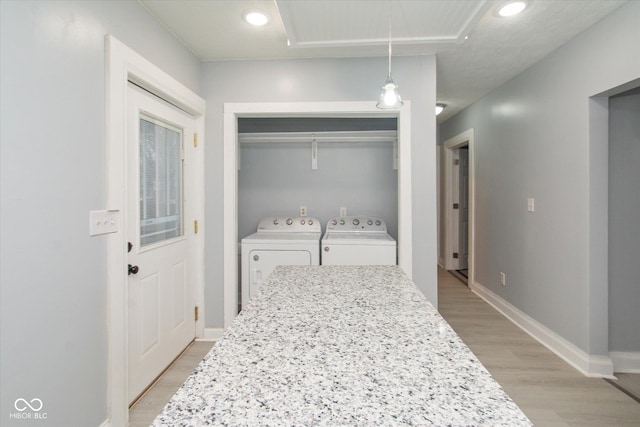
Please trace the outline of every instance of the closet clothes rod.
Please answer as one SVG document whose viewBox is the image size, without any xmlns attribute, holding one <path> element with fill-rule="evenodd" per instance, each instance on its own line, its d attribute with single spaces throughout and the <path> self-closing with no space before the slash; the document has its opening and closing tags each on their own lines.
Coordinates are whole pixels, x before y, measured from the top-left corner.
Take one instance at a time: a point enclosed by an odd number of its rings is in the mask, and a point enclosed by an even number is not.
<svg viewBox="0 0 640 427">
<path fill-rule="evenodd" d="M 311 142 L 315 140 L 317 142 L 387 142 L 392 143 L 397 140 L 397 131 L 394 130 L 390 131 L 351 131 L 329 132 L 277 132 L 255 133 L 238 133 L 238 143 L 259 143 L 282 142 Z"/>
</svg>

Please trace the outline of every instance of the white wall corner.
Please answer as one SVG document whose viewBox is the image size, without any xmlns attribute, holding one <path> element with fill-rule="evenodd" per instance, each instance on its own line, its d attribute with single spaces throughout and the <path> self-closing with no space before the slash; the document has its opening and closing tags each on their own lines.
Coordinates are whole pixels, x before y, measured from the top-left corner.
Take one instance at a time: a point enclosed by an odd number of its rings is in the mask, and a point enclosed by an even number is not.
<svg viewBox="0 0 640 427">
<path fill-rule="evenodd" d="M 523 312 L 478 282 L 473 282 L 471 289 L 475 293 L 516 325 L 577 370 L 588 377 L 609 378 L 613 379 L 613 362 L 609 356 L 595 355 L 590 355 Z"/>
<path fill-rule="evenodd" d="M 110 427 L 111 425 L 109 420 L 108 419 L 106 420 L 99 425 L 98 427 Z"/>
<path fill-rule="evenodd" d="M 224 328 L 205 328 L 203 338 L 202 338 L 197 339 L 197 341 L 217 341 L 221 339 L 224 333 Z"/>
<path fill-rule="evenodd" d="M 633 373 L 640 374 L 640 352 L 610 352 L 609 355 L 610 358 L 613 362 L 614 372 L 619 373 Z"/>
</svg>

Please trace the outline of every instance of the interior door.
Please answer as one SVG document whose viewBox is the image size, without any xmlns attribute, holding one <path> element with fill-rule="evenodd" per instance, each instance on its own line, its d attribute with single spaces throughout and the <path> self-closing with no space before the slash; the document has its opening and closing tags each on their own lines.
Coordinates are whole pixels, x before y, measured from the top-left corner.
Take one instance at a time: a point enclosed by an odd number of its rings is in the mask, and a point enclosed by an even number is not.
<svg viewBox="0 0 640 427">
<path fill-rule="evenodd" d="M 185 140 L 193 139 L 196 121 L 190 115 L 131 84 L 128 90 L 127 149 L 128 184 L 127 193 L 127 216 L 129 248 L 128 313 L 128 402 L 133 402 L 195 337 L 195 288 L 192 270 L 195 238 L 187 225 L 193 219 L 193 207 L 189 202 L 189 188 L 193 188 L 193 173 L 190 169 Z"/>
<path fill-rule="evenodd" d="M 460 220 L 460 183 L 459 185 L 460 177 L 460 150 L 455 148 L 452 152 L 452 158 L 451 173 L 450 177 L 451 181 L 451 205 L 449 209 L 451 221 L 450 234 L 449 238 L 451 254 L 447 255 L 452 257 L 452 261 L 451 270 L 459 270 L 460 260 L 460 226 L 459 228 Z"/>
<path fill-rule="evenodd" d="M 469 203 L 469 152 L 468 147 L 462 147 L 458 150 L 459 166 L 459 192 L 458 196 L 459 204 L 459 232 L 458 237 L 459 241 L 458 248 L 459 255 L 458 264 L 458 270 L 464 270 L 468 268 L 468 253 Z"/>
</svg>

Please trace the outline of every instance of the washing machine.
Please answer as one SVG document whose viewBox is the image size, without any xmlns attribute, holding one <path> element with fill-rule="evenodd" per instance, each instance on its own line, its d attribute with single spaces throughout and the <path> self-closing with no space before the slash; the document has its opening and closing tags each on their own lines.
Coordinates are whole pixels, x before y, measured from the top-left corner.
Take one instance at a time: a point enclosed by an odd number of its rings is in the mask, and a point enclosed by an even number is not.
<svg viewBox="0 0 640 427">
<path fill-rule="evenodd" d="M 310 217 L 269 217 L 260 221 L 256 232 L 242 239 L 241 244 L 241 303 L 243 308 L 256 293 L 260 286 L 277 265 L 320 265 L 319 247 L 322 234 L 320 220 Z"/>
<path fill-rule="evenodd" d="M 328 221 L 324 235 L 321 242 L 321 265 L 395 265 L 397 261 L 397 248 L 396 241 L 388 234 L 385 222 L 381 218 L 366 216 L 348 216 L 333 218 Z"/>
</svg>

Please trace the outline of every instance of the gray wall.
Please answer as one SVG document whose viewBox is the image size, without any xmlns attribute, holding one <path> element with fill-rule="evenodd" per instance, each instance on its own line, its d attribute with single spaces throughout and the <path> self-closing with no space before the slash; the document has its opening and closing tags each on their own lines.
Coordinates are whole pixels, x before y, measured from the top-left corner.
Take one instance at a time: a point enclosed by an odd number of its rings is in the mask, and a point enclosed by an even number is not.
<svg viewBox="0 0 640 427">
<path fill-rule="evenodd" d="M 312 102 L 335 101 L 376 101 L 386 75 L 387 63 L 385 58 L 362 58 L 358 59 L 334 59 L 216 62 L 205 63 L 203 69 L 203 91 L 207 104 L 206 124 L 207 134 L 206 163 L 206 240 L 207 244 L 206 263 L 206 327 L 221 327 L 223 323 L 223 208 L 220 203 L 223 192 L 222 164 L 223 104 L 231 102 Z M 393 75 L 404 99 L 412 101 L 412 150 L 413 280 L 433 303 L 437 305 L 435 146 L 435 118 L 433 112 L 435 101 L 435 56 L 393 58 Z"/>
<path fill-rule="evenodd" d="M 393 170 L 393 153 L 392 144 L 388 142 L 318 142 L 318 170 L 311 170 L 311 143 L 273 143 L 241 144 L 241 169 L 239 173 L 238 232 L 239 239 L 255 232 L 259 221 L 266 216 L 298 216 L 300 206 L 307 206 L 308 215 L 320 219 L 323 229 L 330 218 L 338 216 L 340 207 L 346 207 L 348 215 L 368 215 L 381 217 L 385 220 L 390 234 L 397 240 L 398 187 L 397 170 Z"/>
<path fill-rule="evenodd" d="M 628 352 L 640 352 L 640 311 L 638 307 L 640 300 L 640 281 L 638 277 L 638 266 L 640 259 L 640 162 L 640 89 L 610 99 L 609 106 L 610 119 L 609 136 L 609 306 L 610 310 L 609 337 L 609 346 L 611 351 Z"/>
<path fill-rule="evenodd" d="M 608 350 L 607 335 L 606 232 L 607 187 L 606 182 L 607 158 L 593 154 L 601 148 L 589 136 L 600 131 L 590 126 L 589 97 L 636 79 L 640 76 L 640 58 L 638 44 L 640 37 L 640 2 L 630 2 L 504 85 L 441 125 L 439 139 L 444 141 L 470 128 L 475 128 L 476 158 L 476 280 L 555 332 L 590 354 L 606 355 Z M 535 197 L 536 213 L 527 213 L 527 197 Z M 501 271 L 506 273 L 507 287 L 500 286 L 499 275 Z"/>
<path fill-rule="evenodd" d="M 4 1 L 0 3 L 0 89 L 1 95 L 0 214 L 1 394 L 0 425 L 98 426 L 107 418 L 106 241 L 103 237 L 89 237 L 88 220 L 89 211 L 106 207 L 104 34 L 108 31 L 196 92 L 200 90 L 200 62 L 158 23 L 136 2 L 90 1 L 71 2 L 55 1 Z M 46 422 L 9 421 L 14 402 L 18 398 L 43 400 Z"/>
</svg>

